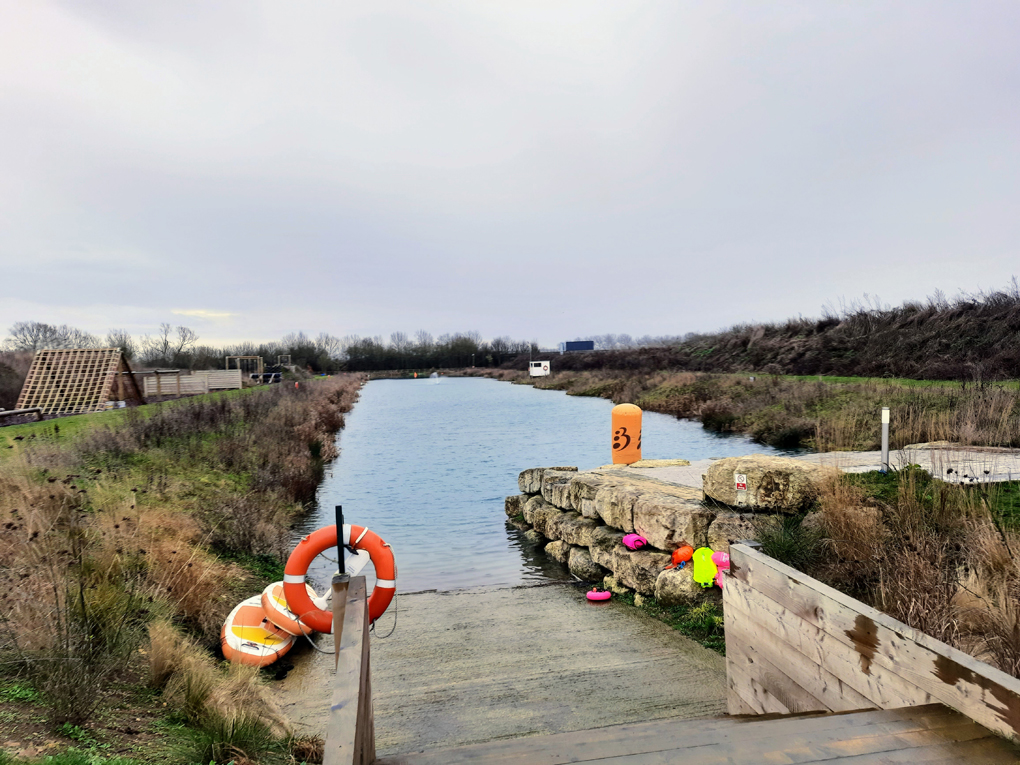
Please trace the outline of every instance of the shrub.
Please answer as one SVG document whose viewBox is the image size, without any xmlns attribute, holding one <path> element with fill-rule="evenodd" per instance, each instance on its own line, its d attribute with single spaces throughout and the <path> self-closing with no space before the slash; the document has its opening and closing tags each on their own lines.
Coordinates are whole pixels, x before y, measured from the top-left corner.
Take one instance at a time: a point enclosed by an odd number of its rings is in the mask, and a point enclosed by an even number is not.
<svg viewBox="0 0 1020 765">
<path fill-rule="evenodd" d="M 818 559 L 822 551 L 822 534 L 819 529 L 804 526 L 804 515 L 757 516 L 754 521 L 757 538 L 762 546 L 762 552 L 792 567 L 804 570 L 812 566 Z"/>
<path fill-rule="evenodd" d="M 268 725 L 254 715 L 240 713 L 229 716 L 210 713 L 199 723 L 184 753 L 189 757 L 189 762 L 213 763 L 220 765 L 245 765 L 263 762 L 284 762 L 287 754 L 286 743 L 272 733 Z"/>
</svg>

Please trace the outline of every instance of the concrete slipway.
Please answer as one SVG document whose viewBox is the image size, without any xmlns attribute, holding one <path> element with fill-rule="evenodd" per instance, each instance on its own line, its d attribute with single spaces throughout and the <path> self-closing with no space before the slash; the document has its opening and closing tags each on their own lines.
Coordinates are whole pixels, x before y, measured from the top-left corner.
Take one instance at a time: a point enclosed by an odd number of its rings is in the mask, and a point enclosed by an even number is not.
<svg viewBox="0 0 1020 765">
<path fill-rule="evenodd" d="M 371 638 L 371 667 L 378 755 L 413 752 L 513 737 L 589 729 L 615 724 L 670 718 L 697 718 L 725 714 L 725 658 L 704 648 L 634 608 L 615 602 L 593 604 L 584 599 L 585 588 L 566 583 L 540 586 L 397 595 L 399 619 L 396 631 L 389 639 Z M 278 686 L 278 699 L 299 733 L 323 733 L 333 681 L 333 654 L 300 657 L 294 670 Z M 379 625 L 388 632 L 393 606 Z M 332 649 L 332 639 L 319 637 L 321 647 Z"/>
</svg>

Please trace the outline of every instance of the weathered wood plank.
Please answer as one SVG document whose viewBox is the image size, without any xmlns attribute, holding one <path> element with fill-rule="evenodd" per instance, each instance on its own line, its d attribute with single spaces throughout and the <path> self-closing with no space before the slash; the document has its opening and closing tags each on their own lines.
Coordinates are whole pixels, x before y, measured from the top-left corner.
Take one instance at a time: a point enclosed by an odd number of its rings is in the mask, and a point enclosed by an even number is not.
<svg viewBox="0 0 1020 765">
<path fill-rule="evenodd" d="M 361 765 L 366 746 L 364 741 L 365 729 L 360 723 L 364 706 L 363 699 L 364 693 L 363 676 L 367 661 L 369 641 L 368 635 L 369 621 L 368 617 L 365 576 L 351 578 L 348 588 L 343 627 L 326 738 L 324 765 Z"/>
<path fill-rule="evenodd" d="M 460 765 L 482 761 L 494 765 L 529 762 L 533 765 L 556 765 L 560 763 L 613 761 L 628 754 L 685 751 L 734 739 L 753 741 L 791 741 L 800 736 L 815 736 L 820 741 L 837 741 L 849 735 L 847 731 L 854 730 L 861 736 L 932 730 L 971 722 L 941 704 L 900 710 L 884 710 L 763 720 L 746 719 L 670 720 L 607 727 L 588 731 L 529 737 L 406 755 L 383 759 L 386 765 Z"/>
<path fill-rule="evenodd" d="M 756 635 L 768 635 L 776 640 L 764 641 L 758 646 L 776 652 L 771 662 L 802 678 L 806 688 L 811 683 L 810 676 L 815 672 L 818 684 L 813 687 L 832 711 L 851 711 L 873 707 L 896 708 L 932 703 L 927 694 L 919 695 L 916 689 L 895 676 L 885 682 L 882 676 L 858 676 L 856 655 L 850 655 L 831 637 L 759 594 L 726 585 L 730 591 L 724 608 L 728 614 L 727 629 L 741 630 L 741 623 Z"/>
<path fill-rule="evenodd" d="M 999 734 L 1020 741 L 1020 681 L 841 593 L 781 563 L 741 545 L 735 545 L 731 551 L 731 575 L 727 582 L 736 581 L 782 606 L 853 652 L 859 663 L 856 675 L 870 678 L 880 668 L 884 670 L 886 679 L 895 676 L 918 689 L 919 693 L 944 703 Z M 738 586 L 736 592 L 747 592 Z"/>
<path fill-rule="evenodd" d="M 798 648 L 783 640 L 780 634 L 764 628 L 752 615 L 741 612 L 732 600 L 728 607 L 730 615 L 740 616 L 731 620 L 727 625 L 727 630 L 733 629 L 734 633 L 741 636 L 743 645 L 736 645 L 733 660 L 761 662 L 769 672 L 781 672 L 810 694 L 821 705 L 795 709 L 794 712 L 806 712 L 824 708 L 824 711 L 851 711 L 868 709 L 876 706 L 869 699 L 841 680 L 822 664 L 801 652 Z M 760 640 L 763 631 L 770 636 L 769 640 Z M 726 660 L 730 660 L 729 649 Z"/>
<path fill-rule="evenodd" d="M 738 620 L 727 625 L 727 672 L 732 664 L 736 664 L 748 674 L 753 675 L 770 694 L 778 699 L 792 712 L 798 713 L 816 711 L 820 712 L 839 711 L 842 707 L 838 705 L 833 709 L 818 697 L 823 694 L 824 682 L 821 678 L 822 668 L 809 662 L 803 657 L 799 664 L 796 659 L 797 652 L 790 650 L 776 650 L 778 641 L 770 635 L 748 629 L 746 624 Z M 734 640 L 731 647 L 729 631 L 733 632 Z M 873 705 L 866 703 L 859 708 L 867 708 Z"/>
<path fill-rule="evenodd" d="M 843 685 L 852 689 L 868 701 L 867 705 L 887 709 L 931 703 L 931 697 L 897 675 L 880 668 L 868 675 L 861 673 L 857 654 L 835 638 L 759 593 L 735 583 L 733 588 L 727 581 L 728 600 L 725 606 L 733 616 L 752 622 L 760 630 L 780 637 L 784 642 L 838 679 Z M 857 696 L 847 700 L 845 712 L 859 706 Z"/>
</svg>

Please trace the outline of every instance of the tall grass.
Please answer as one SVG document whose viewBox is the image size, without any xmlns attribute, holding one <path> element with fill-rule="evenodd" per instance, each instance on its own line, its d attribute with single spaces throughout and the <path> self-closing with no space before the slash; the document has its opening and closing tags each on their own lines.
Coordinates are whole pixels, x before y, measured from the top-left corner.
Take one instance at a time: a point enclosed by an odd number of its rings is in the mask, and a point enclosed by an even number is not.
<svg viewBox="0 0 1020 765">
<path fill-rule="evenodd" d="M 79 724 L 94 719 L 115 680 L 127 680 L 142 650 L 149 654 L 151 682 L 192 726 L 217 717 L 233 738 L 259 727 L 242 715 L 250 716 L 280 740 L 288 734 L 283 719 L 259 685 L 257 673 L 218 670 L 207 647 L 218 645 L 220 625 L 237 598 L 230 590 L 245 573 L 219 555 L 228 552 L 241 559 L 284 554 L 291 522 L 300 514 L 326 462 L 336 455 L 333 436 L 356 398 L 362 380 L 354 376 L 340 376 L 294 389 L 270 388 L 243 395 L 214 397 L 159 406 L 147 416 L 131 413 L 115 426 L 81 430 L 74 440 L 32 442 L 0 464 L 0 657 L 13 673 L 24 674 L 43 695 L 50 722 Z"/>
<path fill-rule="evenodd" d="M 647 410 L 698 420 L 708 429 L 720 432 L 744 433 L 761 442 L 784 448 L 805 447 L 826 451 L 879 449 L 881 441 L 880 409 L 890 406 L 892 448 L 935 441 L 950 441 L 970 445 L 1020 447 L 1020 388 L 1015 383 L 964 387 L 951 385 L 908 385 L 876 381 L 832 382 L 781 377 L 658 371 L 564 371 L 545 378 L 528 378 L 525 373 L 502 369 L 485 375 L 514 382 L 533 383 L 536 387 L 566 391 L 569 395 L 598 396 L 621 402 L 634 403 Z"/>
<path fill-rule="evenodd" d="M 888 476 L 879 473 L 835 476 L 823 485 L 820 498 L 822 527 L 826 535 L 826 555 L 805 570 L 918 629 L 990 663 L 1020 678 L 1020 558 L 1020 537 L 1014 527 L 996 521 L 999 490 L 993 485 L 964 486 L 938 481 L 919 469 L 910 468 Z"/>
</svg>

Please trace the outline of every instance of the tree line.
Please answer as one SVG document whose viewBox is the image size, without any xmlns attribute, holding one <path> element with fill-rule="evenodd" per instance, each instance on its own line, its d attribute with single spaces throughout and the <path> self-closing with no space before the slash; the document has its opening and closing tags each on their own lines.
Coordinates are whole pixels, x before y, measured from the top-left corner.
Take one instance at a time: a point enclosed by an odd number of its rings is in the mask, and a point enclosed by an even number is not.
<svg viewBox="0 0 1020 765">
<path fill-rule="evenodd" d="M 423 329 L 412 334 L 393 332 L 387 341 L 382 336 L 362 337 L 355 335 L 339 337 L 323 332 L 313 337 L 302 332 L 288 334 L 278 341 L 258 343 L 246 342 L 220 347 L 200 344 L 200 337 L 192 328 L 164 323 L 154 333 L 136 337 L 122 329 L 110 329 L 104 337 L 68 325 L 52 325 L 40 322 L 16 322 L 0 347 L 8 353 L 31 352 L 46 348 L 120 348 L 128 359 L 143 367 L 199 369 L 223 368 L 227 356 L 261 356 L 269 367 L 276 365 L 280 357 L 289 356 L 289 363 L 314 372 L 404 370 L 419 370 L 471 366 L 488 367 L 499 366 L 523 354 L 539 351 L 536 344 L 503 336 L 484 341 L 478 332 L 463 332 L 434 336 Z"/>
</svg>

